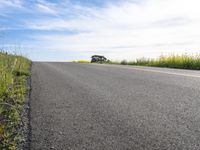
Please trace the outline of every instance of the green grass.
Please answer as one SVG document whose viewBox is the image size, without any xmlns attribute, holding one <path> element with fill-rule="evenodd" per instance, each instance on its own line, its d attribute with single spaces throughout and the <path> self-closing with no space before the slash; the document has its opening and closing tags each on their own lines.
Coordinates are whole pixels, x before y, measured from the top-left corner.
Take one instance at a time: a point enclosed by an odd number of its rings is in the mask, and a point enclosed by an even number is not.
<svg viewBox="0 0 200 150">
<path fill-rule="evenodd" d="M 200 70 L 200 55 L 190 56 L 192 55 L 172 55 L 168 56 L 161 56 L 157 59 L 145 59 L 145 58 L 134 60 L 136 61 L 128 61 L 124 60 L 120 62 L 121 61 L 109 61 L 103 63 L 109 64 L 113 64 L 130 65 L 146 66 L 161 67 L 176 68 L 181 69 L 185 69 Z"/>
<path fill-rule="evenodd" d="M 17 145 L 17 140 L 20 136 L 18 130 L 22 122 L 20 115 L 21 112 L 23 107 L 25 96 L 26 91 L 27 93 L 27 78 L 30 74 L 29 68 L 30 68 L 31 61 L 24 57 L 0 52 L 0 149 L 12 149 L 12 150 L 16 149 Z"/>
</svg>

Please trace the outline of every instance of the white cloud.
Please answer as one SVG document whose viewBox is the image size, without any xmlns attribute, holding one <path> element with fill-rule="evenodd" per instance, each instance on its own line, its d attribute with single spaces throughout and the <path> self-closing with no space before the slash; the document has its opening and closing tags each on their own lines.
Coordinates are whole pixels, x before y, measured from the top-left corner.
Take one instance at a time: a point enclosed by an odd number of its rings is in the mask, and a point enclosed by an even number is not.
<svg viewBox="0 0 200 150">
<path fill-rule="evenodd" d="M 58 12 L 56 10 L 56 4 L 47 2 L 48 1 L 42 0 L 38 0 L 36 6 L 37 6 L 37 10 L 44 13 L 56 15 Z"/>
<path fill-rule="evenodd" d="M 112 57 L 121 59 L 126 57 L 131 59 L 132 58 L 145 56 L 148 57 L 154 57 L 161 54 L 172 53 L 191 53 L 200 52 L 197 48 L 200 48 L 200 32 L 199 28 L 200 24 L 200 10 L 198 7 L 200 4 L 199 0 L 168 0 L 164 1 L 160 0 L 146 0 L 141 3 L 125 2 L 120 5 L 110 5 L 101 9 L 85 9 L 84 14 L 72 19 L 54 19 L 41 21 L 37 23 L 29 24 L 30 28 L 45 30 L 67 30 L 88 31 L 73 35 L 40 35 L 33 38 L 41 42 L 44 48 L 54 50 L 73 50 L 82 53 L 85 51 L 98 52 L 104 54 L 106 49 L 108 55 Z M 81 10 L 84 10 L 83 6 Z"/>
<path fill-rule="evenodd" d="M 200 24 L 200 0 L 142 0 L 138 3 L 130 0 L 121 2 L 116 5 L 112 3 L 102 8 L 81 6 L 82 5 L 72 5 L 71 3 L 62 1 L 59 3 L 50 3 L 44 0 L 38 0 L 36 5 L 37 7 L 34 11 L 39 10 L 37 19 L 27 20 L 25 28 L 37 30 L 45 30 L 49 32 L 54 31 L 54 34 L 43 34 L 45 33 L 31 35 L 33 39 L 39 44 L 33 49 L 43 49 L 53 51 L 73 51 L 82 54 L 86 53 L 88 57 L 94 53 L 105 54 L 109 57 L 119 59 L 133 59 L 139 57 L 155 57 L 162 54 L 175 53 L 193 53 L 200 52 L 200 32 L 199 28 Z M 44 13 L 56 15 L 56 17 L 42 17 L 41 12 Z M 74 31 L 76 34 L 60 34 L 60 31 L 66 32 L 67 31 Z M 0 0 L 0 5 L 7 2 Z"/>
<path fill-rule="evenodd" d="M 22 5 L 23 4 L 23 0 L 0 0 L 0 8 L 9 7 L 16 7 L 20 8 Z"/>
<path fill-rule="evenodd" d="M 41 4 L 37 4 L 37 6 L 41 12 L 43 12 L 51 14 L 56 14 L 56 11 L 52 9 L 45 5 Z"/>
</svg>

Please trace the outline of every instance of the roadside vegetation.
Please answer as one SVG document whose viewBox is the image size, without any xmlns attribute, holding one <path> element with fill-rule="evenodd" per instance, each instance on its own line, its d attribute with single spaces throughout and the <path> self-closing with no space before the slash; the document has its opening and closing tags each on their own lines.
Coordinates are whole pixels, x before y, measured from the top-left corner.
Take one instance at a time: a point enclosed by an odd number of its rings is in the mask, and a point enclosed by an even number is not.
<svg viewBox="0 0 200 150">
<path fill-rule="evenodd" d="M 130 61 L 122 60 L 121 62 L 119 61 L 114 61 L 108 60 L 104 62 L 100 62 L 100 63 L 109 64 L 113 64 L 130 65 L 145 66 L 162 67 L 172 68 L 185 69 L 200 70 L 200 55 L 190 56 L 192 55 L 172 55 L 168 56 L 160 56 L 159 58 L 155 59 L 146 59 L 144 58 L 138 59 L 134 61 Z"/>
<path fill-rule="evenodd" d="M 160 58 L 154 59 L 149 59 L 143 58 L 132 61 L 123 60 L 121 61 L 115 61 L 111 60 L 103 61 L 98 62 L 98 63 L 109 64 L 113 64 L 130 65 L 145 66 L 162 67 L 174 68 L 185 69 L 200 70 L 200 55 L 188 55 L 184 54 L 186 55 L 178 55 L 162 56 L 158 57 Z M 75 61 L 73 62 L 80 63 L 90 63 L 89 61 L 81 60 L 79 61 Z"/>
<path fill-rule="evenodd" d="M 79 60 L 75 61 L 72 62 L 76 63 L 90 63 L 90 61 L 86 60 Z"/>
<path fill-rule="evenodd" d="M 21 117 L 21 111 L 22 111 L 25 98 L 25 95 L 28 89 L 27 88 L 27 77 L 30 76 L 30 69 L 31 61 L 26 58 L 22 56 L 15 55 L 9 54 L 2 52 L 0 52 L 0 149 L 10 149 L 15 150 L 17 147 L 17 142 L 19 141 L 20 137 L 18 130 L 23 124 Z"/>
</svg>

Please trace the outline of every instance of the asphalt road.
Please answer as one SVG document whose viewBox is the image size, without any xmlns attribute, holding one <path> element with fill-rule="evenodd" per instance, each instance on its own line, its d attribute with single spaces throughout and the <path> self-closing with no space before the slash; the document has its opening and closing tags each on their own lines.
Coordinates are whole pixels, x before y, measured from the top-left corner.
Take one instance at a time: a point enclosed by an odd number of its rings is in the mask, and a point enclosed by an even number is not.
<svg viewBox="0 0 200 150">
<path fill-rule="evenodd" d="M 31 107 L 31 125 L 32 129 L 31 142 L 31 149 L 38 150 L 54 149 L 59 150 L 200 150 L 200 71 L 191 71 L 171 69 L 108 65 L 77 64 L 73 63 L 44 63 L 34 62 L 32 68 L 32 88 L 30 105 Z"/>
</svg>

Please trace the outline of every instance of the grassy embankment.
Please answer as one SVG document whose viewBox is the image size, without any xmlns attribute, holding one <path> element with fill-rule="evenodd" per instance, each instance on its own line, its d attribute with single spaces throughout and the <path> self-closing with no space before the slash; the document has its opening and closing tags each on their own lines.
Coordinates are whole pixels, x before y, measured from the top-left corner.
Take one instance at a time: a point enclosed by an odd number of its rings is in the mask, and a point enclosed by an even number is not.
<svg viewBox="0 0 200 150">
<path fill-rule="evenodd" d="M 174 68 L 185 69 L 200 70 L 200 55 L 193 56 L 187 55 L 171 55 L 169 56 L 160 56 L 159 58 L 155 59 L 145 59 L 145 58 L 134 60 L 136 61 L 128 61 L 124 60 L 120 62 L 121 61 L 115 61 L 109 60 L 105 62 L 102 63 L 107 64 L 114 64 L 129 65 L 146 66 L 161 67 Z"/>
<path fill-rule="evenodd" d="M 25 94 L 27 91 L 27 78 L 30 74 L 29 68 L 30 68 L 31 61 L 21 56 L 7 54 L 2 52 L 0 52 L 0 149 L 12 149 L 12 150 L 16 149 L 17 143 L 17 142 L 20 138 L 19 132 L 18 131 L 19 127 L 23 124 L 21 118 L 21 111 L 22 111 L 25 98 Z"/>
<path fill-rule="evenodd" d="M 139 59 L 135 61 L 129 62 L 127 62 L 128 65 L 135 65 L 148 66 L 161 67 L 176 68 L 181 69 L 185 69 L 200 70 L 200 55 L 193 56 L 185 55 L 173 55 L 169 56 L 162 56 L 157 59 Z M 127 63 L 124 61 L 122 61 L 121 64 L 125 64 Z"/>
</svg>

